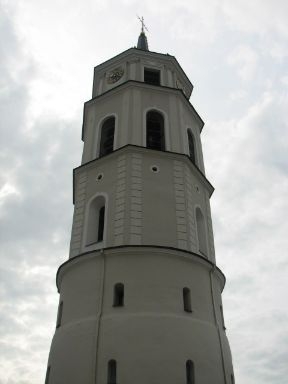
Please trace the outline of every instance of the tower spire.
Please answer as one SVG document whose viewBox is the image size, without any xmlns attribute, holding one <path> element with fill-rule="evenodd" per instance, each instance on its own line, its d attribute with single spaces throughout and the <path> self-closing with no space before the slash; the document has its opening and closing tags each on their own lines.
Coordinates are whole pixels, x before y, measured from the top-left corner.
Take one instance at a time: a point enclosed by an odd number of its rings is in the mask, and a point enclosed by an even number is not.
<svg viewBox="0 0 288 384">
<path fill-rule="evenodd" d="M 137 16 L 141 23 L 141 32 L 138 38 L 137 48 L 143 50 L 148 51 L 148 43 L 146 35 L 144 30 L 149 31 L 144 23 L 144 19 L 142 15 L 141 19 L 139 16 Z"/>
</svg>

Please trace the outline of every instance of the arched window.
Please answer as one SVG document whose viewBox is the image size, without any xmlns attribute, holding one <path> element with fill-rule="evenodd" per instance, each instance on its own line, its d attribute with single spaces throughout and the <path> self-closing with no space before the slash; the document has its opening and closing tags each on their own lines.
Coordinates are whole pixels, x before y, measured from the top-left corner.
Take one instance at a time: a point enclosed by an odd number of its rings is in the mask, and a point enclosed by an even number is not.
<svg viewBox="0 0 288 384">
<path fill-rule="evenodd" d="M 105 220 L 105 198 L 102 196 L 97 196 L 89 205 L 88 219 L 87 232 L 86 241 L 86 245 L 89 245 L 103 241 L 104 234 Z"/>
<path fill-rule="evenodd" d="M 114 141 L 115 125 L 115 117 L 111 117 L 107 119 L 106 119 L 103 124 L 101 128 L 101 135 L 100 142 L 99 157 L 101 157 L 113 152 Z"/>
<path fill-rule="evenodd" d="M 195 141 L 192 133 L 190 129 L 187 130 L 188 137 L 189 151 L 189 155 L 192 162 L 196 165 L 196 156 Z"/>
<path fill-rule="evenodd" d="M 184 311 L 188 312 L 192 312 L 191 303 L 191 296 L 190 289 L 186 287 L 184 288 L 183 289 L 183 301 Z"/>
<path fill-rule="evenodd" d="M 56 324 L 56 328 L 59 328 L 60 327 L 62 322 L 63 306 L 63 302 L 62 300 L 59 304 L 58 308 L 57 319 Z"/>
<path fill-rule="evenodd" d="M 196 220 L 197 230 L 198 242 L 199 252 L 205 256 L 207 257 L 208 254 L 207 247 L 206 230 L 204 217 L 199 207 L 197 207 L 196 210 Z"/>
<path fill-rule="evenodd" d="M 116 307 L 123 306 L 124 304 L 124 286 L 122 283 L 118 283 L 114 285 L 114 291 L 113 306 Z"/>
<path fill-rule="evenodd" d="M 191 360 L 187 360 L 186 363 L 186 384 L 195 384 L 195 379 L 194 364 Z"/>
<path fill-rule="evenodd" d="M 107 384 L 117 384 L 117 364 L 115 360 L 109 360 L 108 365 L 107 380 Z"/>
<path fill-rule="evenodd" d="M 164 124 L 164 120 L 163 115 L 156 111 L 149 111 L 146 116 L 146 144 L 147 148 L 164 151 L 165 149 L 165 139 Z"/>
</svg>

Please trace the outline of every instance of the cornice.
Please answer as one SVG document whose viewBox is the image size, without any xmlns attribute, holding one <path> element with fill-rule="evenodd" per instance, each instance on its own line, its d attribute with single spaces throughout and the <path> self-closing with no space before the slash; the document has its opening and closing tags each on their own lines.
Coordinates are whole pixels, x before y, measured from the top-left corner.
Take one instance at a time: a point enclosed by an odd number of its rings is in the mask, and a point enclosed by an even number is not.
<svg viewBox="0 0 288 384">
<path fill-rule="evenodd" d="M 82 128 L 82 141 L 84 141 L 84 127 L 86 116 L 86 107 L 87 107 L 95 103 L 99 100 L 105 99 L 105 98 L 123 90 L 131 86 L 136 87 L 147 89 L 151 89 L 154 91 L 167 92 L 172 93 L 179 95 L 192 111 L 192 112 L 198 121 L 200 126 L 200 131 L 201 133 L 205 123 L 204 122 L 194 107 L 189 100 L 185 95 L 182 90 L 175 88 L 159 85 L 152 85 L 139 81 L 132 80 L 128 80 L 109 90 L 89 100 L 84 103 L 83 119 Z"/>
<path fill-rule="evenodd" d="M 187 162 L 189 166 L 191 166 L 198 176 L 202 181 L 205 185 L 209 193 L 210 198 L 215 190 L 213 186 L 206 177 L 204 173 L 195 165 L 187 154 L 169 151 L 161 151 L 148 148 L 131 144 L 126 145 L 121 147 L 117 149 L 105 156 L 99 157 L 81 165 L 73 169 L 73 205 L 75 202 L 75 175 L 78 170 L 86 169 L 101 161 L 105 160 L 108 156 L 113 156 L 122 152 L 128 151 L 131 149 L 142 152 L 148 152 L 152 151 L 160 156 L 170 156 L 177 159 L 181 158 L 183 160 Z"/>
<path fill-rule="evenodd" d="M 174 62 L 175 65 L 179 67 L 180 71 L 184 76 L 186 80 L 190 85 L 193 90 L 193 85 L 189 79 L 185 72 L 179 63 L 175 56 L 171 55 L 167 53 L 165 54 L 157 52 L 151 51 L 144 51 L 135 47 L 132 47 L 128 49 L 103 62 L 93 68 L 95 73 L 95 70 L 106 70 L 104 69 L 108 67 L 114 62 L 116 64 L 122 60 L 124 58 L 128 56 L 138 56 L 146 58 L 147 57 L 154 58 L 156 57 L 161 59 L 165 62 Z"/>
<path fill-rule="evenodd" d="M 59 293 L 61 280 L 66 268 L 72 267 L 75 264 L 82 261 L 87 261 L 88 257 L 99 256 L 105 252 L 109 252 L 110 254 L 122 252 L 120 251 L 124 250 L 128 254 L 142 253 L 147 252 L 148 248 L 152 251 L 160 253 L 164 253 L 168 255 L 187 257 L 193 257 L 201 263 L 205 265 L 213 272 L 218 275 L 220 282 L 222 282 L 221 287 L 221 291 L 223 291 L 226 282 L 226 278 L 223 272 L 212 262 L 203 256 L 194 252 L 189 251 L 173 247 L 168 247 L 156 245 L 123 245 L 121 246 L 109 247 L 101 249 L 84 252 L 74 257 L 69 259 L 65 263 L 61 264 L 57 271 L 56 278 L 56 286 Z"/>
</svg>

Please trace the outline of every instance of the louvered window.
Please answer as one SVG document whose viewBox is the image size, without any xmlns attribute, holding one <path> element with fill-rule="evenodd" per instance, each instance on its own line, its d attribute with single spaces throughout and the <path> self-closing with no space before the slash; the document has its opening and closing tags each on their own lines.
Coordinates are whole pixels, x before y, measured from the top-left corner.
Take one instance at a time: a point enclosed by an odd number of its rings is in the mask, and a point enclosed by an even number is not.
<svg viewBox="0 0 288 384">
<path fill-rule="evenodd" d="M 100 147 L 99 156 L 101 157 L 113 152 L 114 144 L 115 123 L 115 119 L 116 118 L 113 117 L 106 119 L 102 126 L 101 131 Z"/>
<path fill-rule="evenodd" d="M 164 151 L 165 149 L 165 143 L 164 124 L 164 120 L 163 116 L 159 113 L 155 111 L 150 111 L 147 113 L 146 128 L 146 146 L 151 149 Z"/>
</svg>

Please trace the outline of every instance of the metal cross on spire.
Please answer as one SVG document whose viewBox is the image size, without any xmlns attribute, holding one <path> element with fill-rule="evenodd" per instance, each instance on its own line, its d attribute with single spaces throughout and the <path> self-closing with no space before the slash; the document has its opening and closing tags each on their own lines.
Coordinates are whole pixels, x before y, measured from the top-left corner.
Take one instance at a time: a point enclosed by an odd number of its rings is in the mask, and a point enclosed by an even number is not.
<svg viewBox="0 0 288 384">
<path fill-rule="evenodd" d="M 144 18 L 142 15 L 141 19 L 137 14 L 137 16 L 140 21 L 142 25 L 141 32 L 144 33 L 144 29 L 146 29 L 147 32 L 148 30 L 148 29 L 144 23 Z"/>
</svg>

